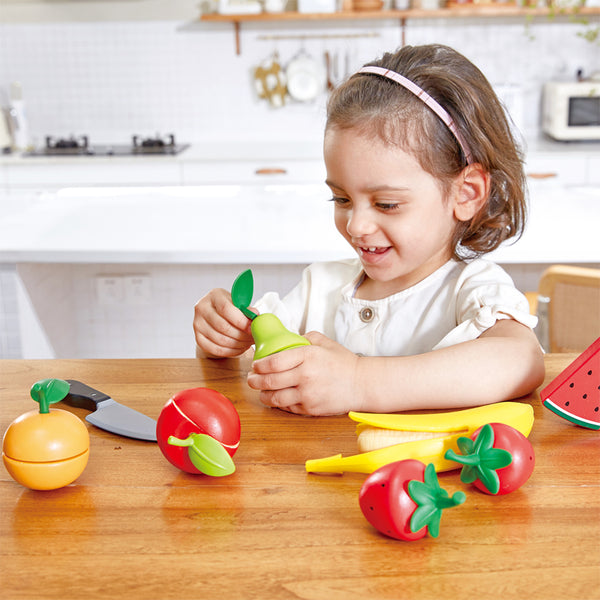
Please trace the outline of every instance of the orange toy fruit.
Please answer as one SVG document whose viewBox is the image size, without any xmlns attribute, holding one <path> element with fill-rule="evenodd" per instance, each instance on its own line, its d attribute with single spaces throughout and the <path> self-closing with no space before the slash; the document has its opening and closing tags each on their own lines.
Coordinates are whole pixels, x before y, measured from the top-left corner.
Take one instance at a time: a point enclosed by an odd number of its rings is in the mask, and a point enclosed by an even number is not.
<svg viewBox="0 0 600 600">
<path fill-rule="evenodd" d="M 80 419 L 68 411 L 57 409 L 50 410 L 49 405 L 63 399 L 69 391 L 69 383 L 56 379 L 45 379 L 34 384 L 31 389 L 31 397 L 40 404 L 39 410 L 33 410 L 23 414 L 13 421 L 5 433 L 3 439 L 3 462 L 11 477 L 23 486 L 36 490 L 51 490 L 65 486 L 73 482 L 83 471 L 87 465 L 89 454 L 89 435 L 87 429 Z"/>
</svg>

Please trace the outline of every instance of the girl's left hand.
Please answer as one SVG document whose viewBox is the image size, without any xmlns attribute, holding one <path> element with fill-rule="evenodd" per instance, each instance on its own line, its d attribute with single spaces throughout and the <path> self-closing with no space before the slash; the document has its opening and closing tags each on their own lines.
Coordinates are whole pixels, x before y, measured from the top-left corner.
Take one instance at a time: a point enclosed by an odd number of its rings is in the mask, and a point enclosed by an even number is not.
<svg viewBox="0 0 600 600">
<path fill-rule="evenodd" d="M 317 332 L 310 332 L 305 337 L 310 341 L 311 345 L 286 350 L 269 356 L 255 362 L 247 380 L 250 387 L 261 392 L 260 399 L 263 404 L 299 414 L 312 415 L 330 415 L 346 413 L 351 410 L 360 410 L 358 371 L 359 357 L 339 344 Z"/>
</svg>

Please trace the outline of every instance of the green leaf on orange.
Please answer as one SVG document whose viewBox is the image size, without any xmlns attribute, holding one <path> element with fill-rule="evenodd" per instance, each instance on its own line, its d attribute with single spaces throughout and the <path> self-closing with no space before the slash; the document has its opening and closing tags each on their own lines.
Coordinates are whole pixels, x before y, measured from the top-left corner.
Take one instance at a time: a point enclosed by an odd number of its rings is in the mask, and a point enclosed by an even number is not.
<svg viewBox="0 0 600 600">
<path fill-rule="evenodd" d="M 39 403 L 40 407 L 39 411 L 42 415 L 49 413 L 49 405 L 59 402 L 65 398 L 69 392 L 70 388 L 70 384 L 66 381 L 60 379 L 48 378 L 39 381 L 33 384 L 30 390 L 30 394 L 33 400 Z"/>
</svg>

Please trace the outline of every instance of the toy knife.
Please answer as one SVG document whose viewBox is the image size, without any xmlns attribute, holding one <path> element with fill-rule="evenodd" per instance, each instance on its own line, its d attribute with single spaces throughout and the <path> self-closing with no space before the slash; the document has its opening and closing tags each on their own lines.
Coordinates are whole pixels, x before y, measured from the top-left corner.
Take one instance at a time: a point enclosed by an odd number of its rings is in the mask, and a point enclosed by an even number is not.
<svg viewBox="0 0 600 600">
<path fill-rule="evenodd" d="M 137 439 L 156 442 L 156 421 L 145 415 L 135 410 L 118 403 L 104 393 L 75 380 L 66 380 L 70 386 L 70 391 L 62 401 L 72 406 L 92 411 L 86 418 L 88 422 L 102 429 L 118 435 Z"/>
</svg>

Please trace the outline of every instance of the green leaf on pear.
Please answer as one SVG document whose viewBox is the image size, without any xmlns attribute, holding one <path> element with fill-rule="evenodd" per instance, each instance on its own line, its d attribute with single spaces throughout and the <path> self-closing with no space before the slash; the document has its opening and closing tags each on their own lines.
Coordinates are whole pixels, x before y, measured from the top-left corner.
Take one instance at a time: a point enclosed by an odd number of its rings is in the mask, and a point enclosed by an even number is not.
<svg viewBox="0 0 600 600">
<path fill-rule="evenodd" d="M 254 290 L 254 285 L 252 271 L 248 269 L 239 275 L 234 282 L 232 287 L 231 294 L 233 304 L 249 318 L 252 320 L 257 316 L 254 312 L 249 310 L 248 308 L 252 301 Z"/>
</svg>

